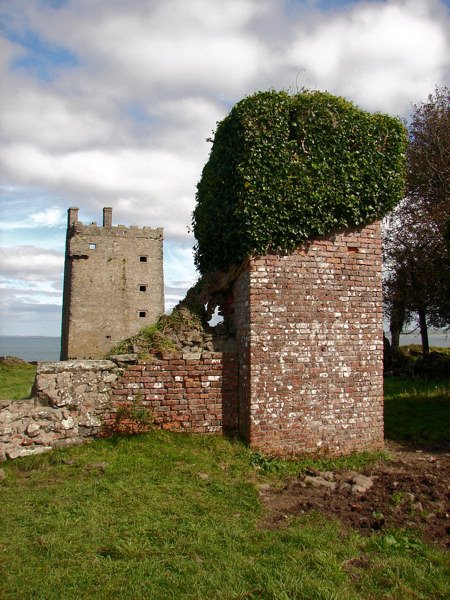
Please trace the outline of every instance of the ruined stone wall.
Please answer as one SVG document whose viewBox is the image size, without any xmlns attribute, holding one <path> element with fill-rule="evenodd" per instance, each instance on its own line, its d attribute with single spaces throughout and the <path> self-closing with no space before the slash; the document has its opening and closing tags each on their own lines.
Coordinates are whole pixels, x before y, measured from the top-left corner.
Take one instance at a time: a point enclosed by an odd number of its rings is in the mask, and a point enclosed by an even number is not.
<svg viewBox="0 0 450 600">
<path fill-rule="evenodd" d="M 87 439 L 102 434 L 104 413 L 109 411 L 111 386 L 122 372 L 113 361 L 73 361 L 39 364 L 34 387 L 35 397 L 27 400 L 0 400 L 0 461 L 44 452 L 53 448 L 82 443 Z"/>
<path fill-rule="evenodd" d="M 77 220 L 77 209 L 69 209 L 69 220 L 66 243 L 66 257 L 65 262 L 61 358 L 102 358 L 117 343 L 135 333 L 144 326 L 154 323 L 164 311 L 163 252 L 163 232 L 162 228 L 112 226 L 112 209 L 104 217 L 104 224 L 102 228 L 95 224 L 85 225 Z"/>
<path fill-rule="evenodd" d="M 138 400 L 141 405 L 149 410 L 154 425 L 165 429 L 189 431 L 199 433 L 234 432 L 237 428 L 238 368 L 236 352 L 206 352 L 194 358 L 180 353 L 162 355 L 162 358 L 139 362 L 135 365 L 130 365 L 113 385 L 112 402 L 113 411 L 123 404 Z"/>
<path fill-rule="evenodd" d="M 292 456 L 306 454 L 339 455 L 383 446 L 383 344 L 381 288 L 381 241 L 380 224 L 376 223 L 358 230 L 345 232 L 313 241 L 288 254 L 273 254 L 250 258 L 233 283 L 233 322 L 239 352 L 205 352 L 201 354 L 166 354 L 120 368 L 112 361 L 71 361 L 39 364 L 36 382 L 36 399 L 0 404 L 0 458 L 40 452 L 52 447 L 79 442 L 88 437 L 102 435 L 114 430 L 120 408 L 136 404 L 149 412 L 153 426 L 196 432 L 240 432 L 252 447 L 273 455 Z M 81 237 L 73 247 L 74 256 L 81 256 L 89 237 Z M 117 232 L 112 236 L 101 232 L 98 239 L 113 240 L 121 234 Z M 99 329 L 107 333 L 107 319 Z M 106 315 L 108 304 L 100 305 Z M 135 282 L 142 280 L 137 270 Z"/>
<path fill-rule="evenodd" d="M 55 363 L 39 363 L 34 388 L 35 397 L 27 400 L 0 401 L 0 461 L 44 452 L 53 448 L 82 443 L 91 438 L 129 430 L 130 423 L 128 417 L 118 419 L 120 408 L 136 405 L 147 410 L 151 427 L 201 433 L 234 432 L 237 426 L 238 370 L 236 352 L 208 352 L 200 355 L 175 354 L 127 365 L 106 360 L 63 361 Z M 139 431 L 141 423 L 137 421 L 130 430 Z"/>
<path fill-rule="evenodd" d="M 381 288 L 381 247 L 380 224 L 376 223 L 365 228 L 314 241 L 289 254 L 254 257 L 235 283 L 234 293 L 241 379 L 239 400 L 241 428 L 251 446 L 270 454 L 295 455 L 308 453 L 338 455 L 383 445 L 383 403 L 382 370 L 383 346 Z"/>
</svg>

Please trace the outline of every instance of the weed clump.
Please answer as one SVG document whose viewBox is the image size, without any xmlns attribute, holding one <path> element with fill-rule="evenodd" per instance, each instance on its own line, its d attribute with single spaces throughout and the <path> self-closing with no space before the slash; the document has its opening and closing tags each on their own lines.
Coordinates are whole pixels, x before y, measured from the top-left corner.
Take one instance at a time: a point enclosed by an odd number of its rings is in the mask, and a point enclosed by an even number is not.
<svg viewBox="0 0 450 600">
<path fill-rule="evenodd" d="M 195 352 L 229 350 L 234 348 L 234 340 L 225 327 L 212 327 L 207 323 L 208 313 L 202 299 L 203 283 L 200 279 L 187 293 L 185 298 L 174 308 L 171 314 L 161 316 L 154 324 L 144 327 L 136 334 L 120 342 L 108 353 L 107 357 L 123 354 L 137 354 L 139 358 L 146 358 L 151 354 L 163 352 Z"/>
</svg>

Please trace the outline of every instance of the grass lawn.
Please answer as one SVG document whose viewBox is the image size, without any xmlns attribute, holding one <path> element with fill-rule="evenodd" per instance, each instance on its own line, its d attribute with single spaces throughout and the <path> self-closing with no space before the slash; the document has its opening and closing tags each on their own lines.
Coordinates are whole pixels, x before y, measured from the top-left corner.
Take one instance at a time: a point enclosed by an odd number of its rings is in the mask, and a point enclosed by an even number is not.
<svg viewBox="0 0 450 600">
<path fill-rule="evenodd" d="M 444 443 L 450 444 L 450 380 L 437 380 L 403 379 L 395 377 L 385 378 L 385 434 L 387 439 L 414 445 L 420 445 L 431 446 Z"/>
<path fill-rule="evenodd" d="M 157 431 L 142 436 L 114 438 L 2 464 L 6 477 L 0 480 L 0 596 L 1 600 L 170 599 L 375 600 L 448 599 L 448 555 L 423 543 L 413 532 L 403 533 L 385 531 L 365 536 L 317 514 L 307 513 L 274 530 L 259 526 L 263 510 L 257 487 L 266 482 L 281 487 L 285 478 L 312 465 L 312 461 L 294 462 L 267 459 L 240 444 L 218 436 L 191 435 Z M 445 436 L 445 406 L 449 399 L 449 383 L 413 384 L 393 379 L 386 380 L 386 429 L 389 439 L 407 439 L 418 432 L 426 443 Z M 381 453 L 365 453 L 334 461 L 313 463 L 319 469 L 358 468 L 384 457 Z M 413 413 L 405 423 L 404 411 Z"/>
<path fill-rule="evenodd" d="M 0 399 L 5 399 L 10 400 L 21 399 L 29 397 L 31 392 L 31 388 L 34 381 L 36 370 L 36 366 L 25 362 L 21 362 L 17 363 L 8 361 L 0 362 Z"/>
<path fill-rule="evenodd" d="M 307 514 L 274 531 L 258 527 L 262 511 L 257 485 L 266 482 L 280 486 L 287 472 L 297 472 L 307 464 L 264 460 L 241 444 L 218 436 L 194 436 L 159 431 L 133 438 L 115 438 L 4 464 L 6 478 L 0 482 L 0 596 L 2 600 L 103 599 L 247 598 L 280 599 L 392 599 L 447 598 L 446 555 L 421 543 L 390 544 L 389 532 L 365 537 L 315 514 Z M 367 455 L 344 461 L 341 466 L 356 466 L 379 457 Z"/>
</svg>

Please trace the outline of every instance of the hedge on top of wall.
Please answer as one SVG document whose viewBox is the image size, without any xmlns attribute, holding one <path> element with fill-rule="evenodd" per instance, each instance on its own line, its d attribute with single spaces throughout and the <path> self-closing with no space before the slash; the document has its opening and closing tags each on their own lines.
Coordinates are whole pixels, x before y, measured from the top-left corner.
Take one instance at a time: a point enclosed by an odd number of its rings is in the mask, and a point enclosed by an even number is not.
<svg viewBox="0 0 450 600">
<path fill-rule="evenodd" d="M 238 264 L 249 255 L 291 250 L 307 240 L 345 228 L 365 225 L 383 217 L 402 197 L 404 190 L 405 168 L 406 130 L 398 119 L 385 115 L 367 113 L 344 99 L 324 92 L 306 91 L 292 96 L 284 92 L 269 91 L 257 93 L 237 103 L 226 118 L 218 124 L 211 152 L 197 187 L 197 204 L 193 214 L 193 230 L 196 238 L 195 263 L 201 273 L 227 269 L 232 264 Z"/>
</svg>

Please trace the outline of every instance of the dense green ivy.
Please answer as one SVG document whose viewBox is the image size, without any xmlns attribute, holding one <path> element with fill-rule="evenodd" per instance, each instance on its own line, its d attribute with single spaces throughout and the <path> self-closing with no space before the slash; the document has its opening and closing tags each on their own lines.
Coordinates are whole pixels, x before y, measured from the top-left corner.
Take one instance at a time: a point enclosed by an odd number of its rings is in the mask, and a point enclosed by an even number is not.
<svg viewBox="0 0 450 600">
<path fill-rule="evenodd" d="M 252 253 L 261 254 L 271 251 L 287 251 L 310 239 L 344 228 L 364 225 L 381 218 L 401 199 L 404 191 L 406 136 L 405 128 L 399 120 L 389 116 L 364 112 L 346 100 L 323 92 L 304 92 L 292 96 L 284 92 L 269 91 L 257 93 L 237 103 L 226 118 L 218 124 L 211 152 L 197 187 L 197 204 L 193 214 L 193 229 L 197 242 L 195 253 L 196 265 L 201 273 L 227 269 L 232 264 L 237 264 Z"/>
</svg>

